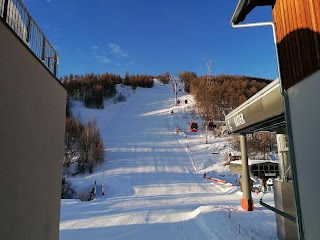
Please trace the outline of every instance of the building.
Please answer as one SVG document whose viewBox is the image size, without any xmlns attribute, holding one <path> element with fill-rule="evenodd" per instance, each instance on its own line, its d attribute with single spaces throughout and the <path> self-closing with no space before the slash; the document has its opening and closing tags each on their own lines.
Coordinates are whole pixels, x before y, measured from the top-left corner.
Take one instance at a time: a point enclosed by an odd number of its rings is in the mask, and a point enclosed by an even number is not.
<svg viewBox="0 0 320 240">
<path fill-rule="evenodd" d="M 320 85 L 320 0 L 315 0 L 239 0 L 231 21 L 232 26 L 237 27 L 272 26 L 276 45 L 279 72 L 280 86 L 280 90 L 283 101 L 285 122 L 286 122 L 285 132 L 288 140 L 288 149 L 290 157 L 290 167 L 292 174 L 292 183 L 294 191 L 295 203 L 295 210 L 297 230 L 299 239 L 317 239 L 320 234 L 320 229 L 317 224 L 320 213 L 320 206 L 314 203 L 320 196 L 319 191 L 314 191 L 317 187 L 318 180 L 317 177 L 320 166 L 320 161 L 318 161 L 318 138 L 320 135 L 320 129 L 318 125 L 318 119 L 320 119 L 320 106 L 319 108 L 320 97 L 319 93 Z M 240 24 L 245 20 L 246 16 L 258 6 L 272 6 L 273 22 L 267 23 Z M 291 232 L 282 233 L 278 231 L 278 237 L 281 239 Z M 285 189 L 286 182 L 281 182 L 280 190 L 284 187 Z"/>
<path fill-rule="evenodd" d="M 62 168 L 62 161 L 64 149 L 64 137 L 66 106 L 66 92 L 62 85 L 57 78 L 58 55 L 52 46 L 19 0 L 0 0 L 0 110 L 1 114 L 0 123 L 0 150 L 1 154 L 0 183 L 1 194 L 0 203 L 1 208 L 0 221 L 0 238 L 8 240 L 54 240 L 59 239 L 60 205 Z"/>
</svg>

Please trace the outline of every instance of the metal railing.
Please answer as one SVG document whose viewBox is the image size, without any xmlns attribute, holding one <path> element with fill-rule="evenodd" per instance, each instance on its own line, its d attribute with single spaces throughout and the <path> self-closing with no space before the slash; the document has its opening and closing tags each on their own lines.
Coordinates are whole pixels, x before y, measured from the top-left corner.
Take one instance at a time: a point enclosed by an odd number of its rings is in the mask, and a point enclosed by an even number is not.
<svg viewBox="0 0 320 240">
<path fill-rule="evenodd" d="M 20 0 L 0 0 L 0 18 L 10 26 L 14 31 L 24 42 L 30 49 L 57 78 L 58 72 L 58 63 L 59 57 L 57 53 L 34 20 L 32 18 L 27 10 Z"/>
</svg>

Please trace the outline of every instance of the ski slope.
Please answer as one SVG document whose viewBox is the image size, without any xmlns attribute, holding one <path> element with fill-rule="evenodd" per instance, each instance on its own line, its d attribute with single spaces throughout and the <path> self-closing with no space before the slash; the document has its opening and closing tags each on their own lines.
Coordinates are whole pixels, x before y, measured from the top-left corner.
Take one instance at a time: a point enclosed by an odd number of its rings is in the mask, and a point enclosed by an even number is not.
<svg viewBox="0 0 320 240">
<path fill-rule="evenodd" d="M 188 124 L 191 119 L 192 98 L 181 93 L 179 97 L 183 99 L 188 99 L 189 104 L 174 106 L 175 100 L 171 85 L 163 85 L 157 82 L 153 89 L 144 89 L 138 88 L 135 92 L 131 92 L 126 102 L 114 104 L 107 102 L 104 110 L 85 109 L 81 103 L 75 103 L 73 109 L 74 115 L 81 115 L 83 121 L 89 118 L 96 118 L 103 138 L 106 154 L 106 159 L 103 165 L 96 167 L 92 175 L 78 176 L 70 179 L 73 185 L 79 190 L 93 184 L 104 184 L 106 194 L 89 202 L 84 202 L 74 199 L 61 201 L 60 240 L 100 239 L 123 240 L 151 240 L 232 239 L 276 239 L 276 226 L 274 213 L 257 204 L 261 196 L 254 194 L 255 212 L 246 212 L 241 210 L 240 201 L 242 194 L 237 186 L 227 185 L 211 182 L 203 178 L 203 172 L 212 177 L 223 178 L 229 182 L 234 183 L 236 176 L 228 171 L 223 165 L 224 157 L 228 149 L 226 139 L 209 137 L 209 143 L 205 145 L 205 138 L 201 131 L 193 134 L 188 132 Z M 264 201 L 273 205 L 273 194 L 269 193 L 264 196 Z M 220 150 L 220 155 L 211 155 L 215 148 Z M 175 133 L 176 125 L 182 130 L 179 134 Z M 120 91 L 128 91 L 127 89 L 118 87 Z M 169 114 L 173 108 L 175 114 Z"/>
</svg>

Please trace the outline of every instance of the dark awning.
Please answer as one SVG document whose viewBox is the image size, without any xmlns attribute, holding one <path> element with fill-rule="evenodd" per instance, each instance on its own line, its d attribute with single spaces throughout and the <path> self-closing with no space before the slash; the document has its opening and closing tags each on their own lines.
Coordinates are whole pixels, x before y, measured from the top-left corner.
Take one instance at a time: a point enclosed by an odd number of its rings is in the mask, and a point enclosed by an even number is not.
<svg viewBox="0 0 320 240">
<path fill-rule="evenodd" d="M 247 15 L 257 6 L 263 6 L 272 5 L 272 6 L 275 4 L 276 0 L 239 0 L 238 4 L 233 15 L 231 20 L 231 24 L 237 24 L 240 22 L 244 21 Z"/>
<path fill-rule="evenodd" d="M 227 127 L 230 133 L 249 133 L 259 131 L 271 131 L 284 132 L 286 127 L 285 121 L 283 103 L 282 97 L 280 91 L 280 87 L 279 80 L 274 80 L 267 86 L 246 101 L 227 115 L 226 115 L 225 119 Z"/>
</svg>

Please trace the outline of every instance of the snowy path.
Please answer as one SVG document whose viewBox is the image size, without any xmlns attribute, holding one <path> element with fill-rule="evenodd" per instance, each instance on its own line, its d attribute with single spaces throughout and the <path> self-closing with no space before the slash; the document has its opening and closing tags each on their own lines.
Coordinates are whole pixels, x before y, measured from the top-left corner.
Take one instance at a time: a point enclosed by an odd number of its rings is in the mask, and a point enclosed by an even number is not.
<svg viewBox="0 0 320 240">
<path fill-rule="evenodd" d="M 109 106 L 103 110 L 82 109 L 82 114 L 86 117 L 96 115 L 106 148 L 106 162 L 91 175 L 79 180 L 83 183 L 89 184 L 95 181 L 100 184 L 105 184 L 107 195 L 90 202 L 79 202 L 75 200 L 66 200 L 62 201 L 61 211 L 60 240 L 103 239 L 137 239 L 141 240 L 156 239 L 178 240 L 205 239 L 251 239 L 248 234 L 238 235 L 236 225 L 226 218 L 226 213 L 232 210 L 234 217 L 245 214 L 252 218 L 248 212 L 242 212 L 239 208 L 240 196 L 235 194 L 235 188 L 211 183 L 203 179 L 201 174 L 195 172 L 194 164 L 188 151 L 181 141 L 182 136 L 173 134 L 172 122 L 170 122 L 169 110 L 172 106 L 174 99 L 169 87 L 157 85 L 152 89 L 141 89 L 135 94 L 127 102 Z M 270 240 L 274 235 L 274 222 L 269 227 L 271 231 Z M 258 239 L 259 234 L 254 236 Z"/>
</svg>

